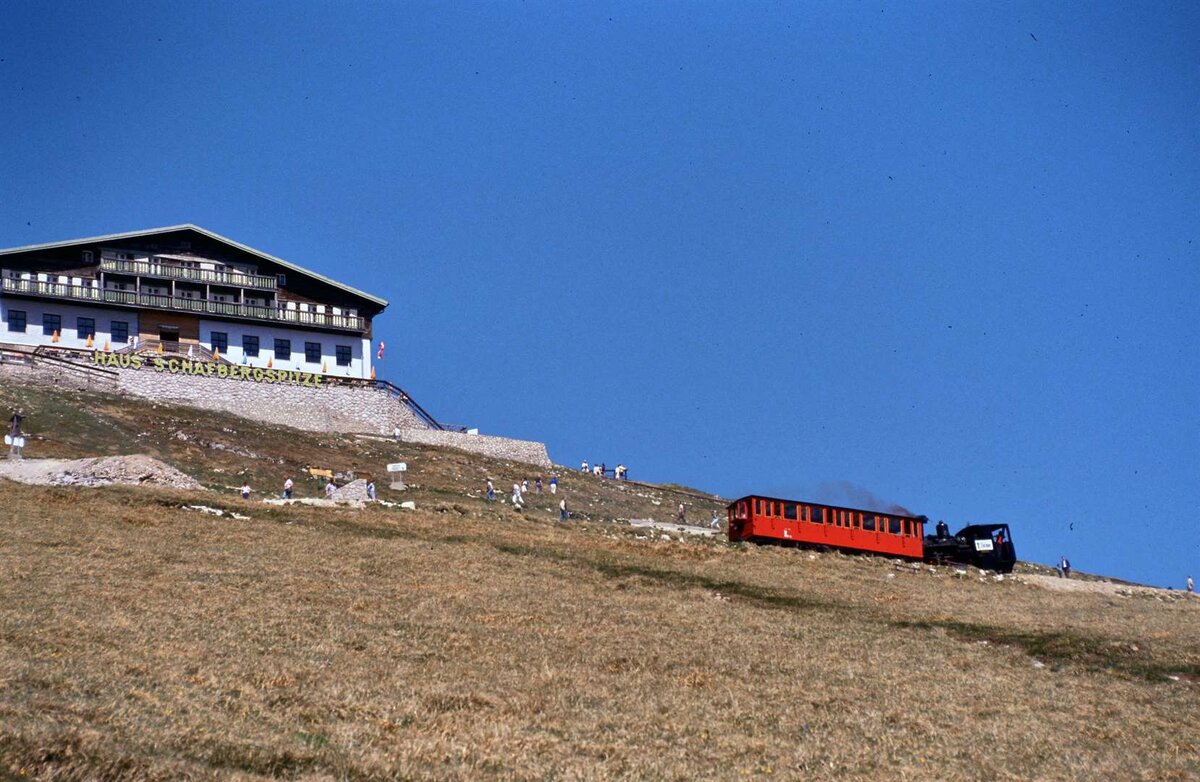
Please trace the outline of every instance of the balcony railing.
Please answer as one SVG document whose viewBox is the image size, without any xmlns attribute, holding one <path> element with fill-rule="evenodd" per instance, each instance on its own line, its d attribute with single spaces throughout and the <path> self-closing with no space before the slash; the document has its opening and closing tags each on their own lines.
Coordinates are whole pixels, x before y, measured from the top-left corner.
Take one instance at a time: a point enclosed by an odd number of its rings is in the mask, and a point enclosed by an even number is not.
<svg viewBox="0 0 1200 782">
<path fill-rule="evenodd" d="M 151 277 L 184 280 L 229 286 L 272 290 L 276 288 L 277 281 L 275 277 L 243 273 L 239 271 L 221 271 L 181 266 L 163 262 L 122 260 L 102 258 L 100 264 L 101 271 Z"/>
<path fill-rule="evenodd" d="M 128 306 L 181 311 L 253 320 L 264 320 L 288 324 L 361 332 L 365 329 L 365 319 L 357 316 L 265 306 L 187 298 L 137 292 L 105 289 L 94 286 L 15 278 L 5 271 L 1 279 L 3 292 Z"/>
</svg>

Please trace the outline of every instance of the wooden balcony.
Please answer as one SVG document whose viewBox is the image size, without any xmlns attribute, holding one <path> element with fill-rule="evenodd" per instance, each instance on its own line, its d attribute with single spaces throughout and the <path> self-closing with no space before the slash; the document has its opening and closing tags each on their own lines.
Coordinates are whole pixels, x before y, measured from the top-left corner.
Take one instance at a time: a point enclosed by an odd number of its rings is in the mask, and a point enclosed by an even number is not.
<svg viewBox="0 0 1200 782">
<path fill-rule="evenodd" d="M 239 271 L 221 271 L 182 266 L 166 262 L 121 260 L 102 258 L 100 262 L 100 271 L 156 278 L 183 280 L 236 287 L 270 290 L 275 290 L 277 283 L 276 277 L 243 273 Z"/>
<path fill-rule="evenodd" d="M 0 275 L 1 290 L 6 294 L 19 295 L 130 307 L 177 311 L 285 325 L 362 332 L 367 327 L 363 317 L 316 311 L 314 307 L 306 310 L 187 298 L 138 292 L 103 289 L 97 285 L 54 282 L 49 280 L 25 279 L 5 270 Z"/>
</svg>

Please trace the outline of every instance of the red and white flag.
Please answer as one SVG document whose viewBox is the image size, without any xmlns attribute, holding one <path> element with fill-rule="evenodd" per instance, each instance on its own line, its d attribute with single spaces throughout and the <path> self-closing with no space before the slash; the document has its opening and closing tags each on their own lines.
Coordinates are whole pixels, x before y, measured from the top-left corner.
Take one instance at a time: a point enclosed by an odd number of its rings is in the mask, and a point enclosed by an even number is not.
<svg viewBox="0 0 1200 782">
<path fill-rule="evenodd" d="M 381 340 L 378 348 L 377 355 L 377 359 L 382 360 L 384 356 L 385 347 L 385 343 Z"/>
</svg>

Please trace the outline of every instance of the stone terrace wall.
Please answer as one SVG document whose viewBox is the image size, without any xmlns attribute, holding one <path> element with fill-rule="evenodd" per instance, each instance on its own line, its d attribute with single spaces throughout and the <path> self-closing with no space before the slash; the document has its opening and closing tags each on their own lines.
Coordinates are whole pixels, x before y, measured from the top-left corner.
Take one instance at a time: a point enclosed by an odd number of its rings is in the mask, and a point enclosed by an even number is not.
<svg viewBox="0 0 1200 782">
<path fill-rule="evenodd" d="M 496 458 L 536 465 L 541 467 L 550 468 L 552 464 L 545 445 L 539 442 L 518 440 L 500 437 L 424 429 L 402 431 L 402 441 L 439 446 L 450 447 Z"/>
<path fill-rule="evenodd" d="M 26 383 L 111 392 L 123 392 L 155 401 L 226 412 L 257 421 L 309 431 L 330 431 L 391 436 L 396 428 L 401 428 L 403 441 L 458 449 L 481 455 L 549 468 L 551 463 L 544 443 L 429 429 L 406 405 L 383 391 L 369 387 L 332 385 L 313 388 L 296 385 L 251 382 L 199 375 L 181 375 L 147 369 L 117 369 L 117 378 L 74 370 L 57 364 L 41 363 L 30 366 L 0 363 L 0 377 L 6 382 Z"/>
<path fill-rule="evenodd" d="M 0 363 L 0 382 L 66 388 L 77 390 L 85 390 L 115 392 L 118 387 L 117 379 L 97 373 L 76 372 L 61 366 L 46 364 L 25 365 L 14 363 Z"/>
<path fill-rule="evenodd" d="M 127 393 L 161 402 L 170 402 L 231 413 L 245 418 L 304 430 L 383 434 L 391 434 L 394 429 L 424 428 L 425 424 L 403 404 L 370 387 L 333 385 L 314 388 L 288 384 L 260 383 L 199 375 L 181 375 L 144 369 L 121 369 L 119 373 L 119 388 Z"/>
</svg>

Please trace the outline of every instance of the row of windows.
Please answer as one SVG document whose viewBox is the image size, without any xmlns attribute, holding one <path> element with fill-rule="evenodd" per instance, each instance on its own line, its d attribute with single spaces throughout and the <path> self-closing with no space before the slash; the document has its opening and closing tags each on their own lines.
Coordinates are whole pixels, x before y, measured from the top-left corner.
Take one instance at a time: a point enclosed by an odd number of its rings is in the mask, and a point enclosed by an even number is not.
<svg viewBox="0 0 1200 782">
<path fill-rule="evenodd" d="M 7 321 L 7 331 L 14 333 L 25 333 L 27 328 L 27 312 L 20 310 L 9 309 Z M 80 316 L 76 321 L 76 337 L 82 340 L 96 336 L 95 319 Z M 109 331 L 112 341 L 119 343 L 127 342 L 129 337 L 129 322 L 112 320 Z M 43 334 L 62 333 L 61 315 L 47 313 L 42 316 Z M 259 336 L 243 334 L 242 345 L 245 356 L 253 358 L 258 357 L 260 352 Z M 274 359 L 279 360 L 291 360 L 291 339 L 274 339 Z M 322 346 L 320 342 L 305 342 L 304 350 L 306 363 L 320 363 L 322 359 Z M 228 332 L 212 331 L 209 336 L 213 348 L 223 353 L 228 353 Z M 335 348 L 335 357 L 337 366 L 350 366 L 352 359 L 352 347 L 338 344 Z"/>
<path fill-rule="evenodd" d="M 25 333 L 27 329 L 27 313 L 24 311 L 8 309 L 7 330 L 14 333 Z M 79 317 L 76 320 L 76 337 L 82 340 L 95 337 L 96 329 L 95 318 Z M 42 315 L 42 329 L 44 334 L 62 333 L 62 320 L 60 315 L 47 313 Z M 129 332 L 129 322 L 114 320 L 109 322 L 111 338 L 115 341 L 123 342 L 128 340 Z"/>
<path fill-rule="evenodd" d="M 874 532 L 886 532 L 891 534 L 913 536 L 917 534 L 913 519 L 904 519 L 881 515 L 806 505 L 790 502 L 755 499 L 755 515 L 781 517 L 786 520 L 800 520 L 818 524 L 830 524 L 835 526 Z"/>
<path fill-rule="evenodd" d="M 242 335 L 242 352 L 249 358 L 260 357 L 260 338 L 255 335 Z M 290 361 L 292 353 L 291 340 L 276 338 L 273 345 L 274 360 Z M 322 363 L 322 344 L 318 342 L 306 342 L 304 344 L 305 362 L 310 363 Z M 228 332 L 212 331 L 210 335 L 210 343 L 213 348 L 223 353 L 228 352 Z M 352 346 L 339 345 L 334 347 L 337 366 L 350 366 L 352 358 Z"/>
</svg>

